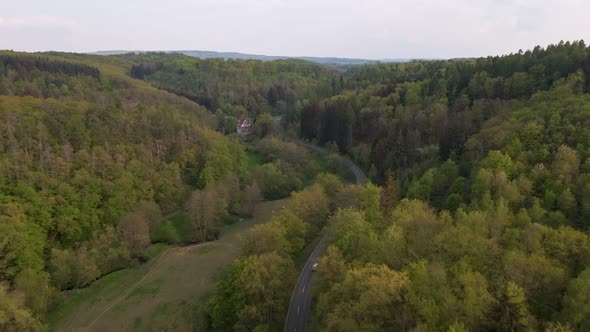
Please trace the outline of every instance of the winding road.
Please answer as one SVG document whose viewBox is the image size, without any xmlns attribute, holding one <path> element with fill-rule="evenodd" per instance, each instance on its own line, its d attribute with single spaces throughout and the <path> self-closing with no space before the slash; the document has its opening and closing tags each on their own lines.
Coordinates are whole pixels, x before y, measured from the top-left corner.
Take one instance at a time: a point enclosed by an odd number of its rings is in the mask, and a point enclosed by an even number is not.
<svg viewBox="0 0 590 332">
<path fill-rule="evenodd" d="M 324 247 L 329 235 L 325 235 L 317 245 L 309 257 L 302 269 L 292 294 L 284 329 L 285 332 L 302 332 L 306 330 L 306 325 L 311 307 L 312 294 L 311 289 L 313 278 L 313 265 L 322 254 L 324 250 Z M 353 173 L 358 184 L 362 183 L 366 180 L 366 176 L 362 170 L 347 157 L 343 157 Z M 326 154 L 330 153 L 325 149 L 312 144 L 301 141 L 294 141 L 297 143 L 320 153 Z"/>
</svg>

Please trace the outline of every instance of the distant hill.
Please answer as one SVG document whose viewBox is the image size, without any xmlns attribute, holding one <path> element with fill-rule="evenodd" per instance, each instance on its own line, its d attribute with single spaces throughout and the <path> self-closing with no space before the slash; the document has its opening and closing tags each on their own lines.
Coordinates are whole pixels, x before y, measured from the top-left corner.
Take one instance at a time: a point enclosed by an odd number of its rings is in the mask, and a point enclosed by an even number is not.
<svg viewBox="0 0 590 332">
<path fill-rule="evenodd" d="M 234 52 L 221 52 L 211 51 L 189 50 L 179 50 L 175 51 L 166 51 L 166 53 L 180 53 L 185 55 L 204 59 L 211 58 L 254 60 L 269 61 L 283 59 L 300 59 L 316 63 L 338 65 L 355 65 L 377 63 L 400 63 L 413 61 L 415 59 L 384 59 L 378 60 L 349 58 L 327 57 L 287 56 L 274 56 L 253 54 L 249 54 Z M 110 50 L 108 51 L 100 51 L 93 53 L 100 55 L 118 55 L 128 53 L 144 53 L 148 51 L 116 50 Z"/>
</svg>

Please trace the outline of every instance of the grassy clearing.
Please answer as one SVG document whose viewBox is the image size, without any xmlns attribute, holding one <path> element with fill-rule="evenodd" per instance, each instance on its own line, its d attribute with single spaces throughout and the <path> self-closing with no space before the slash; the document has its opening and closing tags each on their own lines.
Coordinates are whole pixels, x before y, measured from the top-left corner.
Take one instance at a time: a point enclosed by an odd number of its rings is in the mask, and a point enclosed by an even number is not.
<svg viewBox="0 0 590 332">
<path fill-rule="evenodd" d="M 201 330 L 204 325 L 204 307 L 206 300 L 213 290 L 216 276 L 226 266 L 239 256 L 239 235 L 257 223 L 267 221 L 286 201 L 262 202 L 256 209 L 254 218 L 247 219 L 225 228 L 220 240 L 204 244 L 181 247 L 170 247 L 160 244 L 151 249 L 156 257 L 145 264 L 113 273 L 97 281 L 87 288 L 68 293 L 63 303 L 50 313 L 50 329 L 56 331 L 182 331 Z M 107 311 L 89 328 L 90 324 L 122 294 L 126 294 L 119 302 Z M 141 284 L 135 284 L 149 273 Z"/>
<path fill-rule="evenodd" d="M 126 287 L 142 277 L 152 267 L 154 259 L 138 267 L 117 271 L 103 277 L 84 289 L 70 291 L 63 294 L 65 298 L 62 303 L 49 314 L 49 323 L 50 329 L 60 331 L 73 330 L 67 325 L 62 324 L 75 316 L 75 318 L 90 320 L 91 316 L 84 315 L 84 311 L 94 307 L 102 307 L 106 305 L 124 291 Z"/>
<path fill-rule="evenodd" d="M 120 293 L 124 291 L 125 287 L 142 277 L 153 266 L 155 259 L 170 246 L 163 244 L 155 244 L 150 247 L 147 252 L 148 256 L 152 258 L 145 264 L 132 268 L 116 271 L 101 278 L 84 289 L 73 290 L 63 293 L 64 299 L 57 308 L 53 309 L 49 316 L 49 327 L 56 327 L 74 313 L 85 310 L 84 308 L 95 306 L 103 306 L 111 300 L 117 297 Z"/>
</svg>

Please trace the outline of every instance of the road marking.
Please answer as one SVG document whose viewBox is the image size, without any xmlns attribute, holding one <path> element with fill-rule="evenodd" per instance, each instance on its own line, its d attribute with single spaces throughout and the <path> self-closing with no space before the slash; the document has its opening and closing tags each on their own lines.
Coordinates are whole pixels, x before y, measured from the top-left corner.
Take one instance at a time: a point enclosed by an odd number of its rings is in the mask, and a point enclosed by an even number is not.
<svg viewBox="0 0 590 332">
<path fill-rule="evenodd" d="M 305 291 L 305 286 L 304 286 L 301 293 L 304 293 Z"/>
<path fill-rule="evenodd" d="M 299 304 L 297 311 L 298 315 L 300 311 L 300 306 Z"/>
</svg>

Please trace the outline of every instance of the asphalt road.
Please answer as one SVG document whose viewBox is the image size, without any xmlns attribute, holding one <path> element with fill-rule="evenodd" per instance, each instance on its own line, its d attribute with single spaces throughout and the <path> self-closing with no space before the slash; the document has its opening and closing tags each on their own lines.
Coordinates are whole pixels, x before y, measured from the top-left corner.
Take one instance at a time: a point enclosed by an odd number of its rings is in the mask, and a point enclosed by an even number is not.
<svg viewBox="0 0 590 332">
<path fill-rule="evenodd" d="M 314 274 L 312 269 L 313 265 L 323 253 L 328 236 L 329 235 L 325 235 L 312 252 L 300 273 L 299 277 L 292 294 L 284 330 L 286 332 L 301 332 L 306 331 L 306 326 L 311 307 L 312 294 L 311 289 Z M 343 157 L 349 165 L 351 170 L 355 176 L 357 183 L 363 183 L 366 179 L 364 172 L 347 157 Z M 296 141 L 297 143 L 321 153 L 329 153 L 326 149 L 301 141 Z"/>
</svg>

